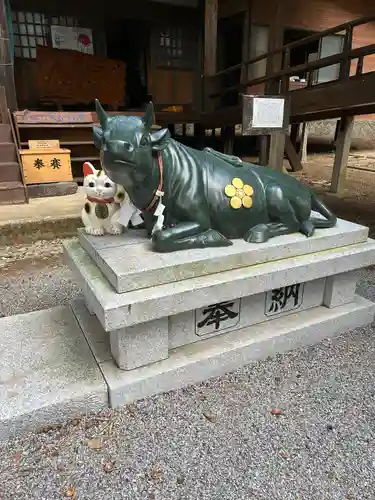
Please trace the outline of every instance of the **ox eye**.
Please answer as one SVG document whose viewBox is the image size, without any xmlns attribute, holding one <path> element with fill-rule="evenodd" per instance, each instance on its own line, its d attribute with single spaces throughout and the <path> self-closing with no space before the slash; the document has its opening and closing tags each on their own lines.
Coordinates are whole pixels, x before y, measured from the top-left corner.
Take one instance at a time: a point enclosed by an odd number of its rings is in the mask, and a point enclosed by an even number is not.
<svg viewBox="0 0 375 500">
<path fill-rule="evenodd" d="M 144 146 L 148 145 L 148 141 L 149 142 L 147 137 L 145 136 L 143 136 L 140 141 L 140 146 Z"/>
</svg>

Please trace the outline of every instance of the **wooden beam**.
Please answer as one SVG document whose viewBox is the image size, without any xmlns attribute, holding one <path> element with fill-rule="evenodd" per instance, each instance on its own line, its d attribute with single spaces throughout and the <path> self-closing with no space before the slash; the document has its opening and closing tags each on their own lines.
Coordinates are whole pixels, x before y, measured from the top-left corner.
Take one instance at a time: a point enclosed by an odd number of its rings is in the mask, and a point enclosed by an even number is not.
<svg viewBox="0 0 375 500">
<path fill-rule="evenodd" d="M 295 123 L 291 125 L 290 139 L 294 148 L 296 149 L 297 147 L 297 140 L 298 140 L 300 124 L 299 123 Z"/>
<path fill-rule="evenodd" d="M 346 178 L 346 172 L 350 149 L 351 139 L 354 123 L 354 116 L 346 116 L 341 119 L 340 127 L 337 138 L 336 145 L 336 151 L 331 182 L 331 192 L 338 193 L 343 190 Z"/>
<path fill-rule="evenodd" d="M 322 119 L 323 113 L 326 113 L 326 118 L 334 118 L 342 115 L 344 110 L 349 111 L 354 108 L 364 108 L 364 112 L 373 113 L 375 105 L 375 96 L 374 92 L 375 84 L 375 72 L 371 72 L 361 75 L 352 77 L 348 80 L 344 81 L 336 81 L 307 89 L 296 90 L 291 93 L 291 116 L 294 121 L 306 121 Z"/>
<path fill-rule="evenodd" d="M 293 172 L 300 171 L 304 168 L 303 167 L 300 157 L 298 155 L 289 135 L 287 135 L 285 139 L 285 152 Z"/>
<path fill-rule="evenodd" d="M 213 76 L 216 72 L 216 61 L 217 39 L 218 8 L 218 0 L 205 0 L 204 39 L 204 76 Z"/>
</svg>

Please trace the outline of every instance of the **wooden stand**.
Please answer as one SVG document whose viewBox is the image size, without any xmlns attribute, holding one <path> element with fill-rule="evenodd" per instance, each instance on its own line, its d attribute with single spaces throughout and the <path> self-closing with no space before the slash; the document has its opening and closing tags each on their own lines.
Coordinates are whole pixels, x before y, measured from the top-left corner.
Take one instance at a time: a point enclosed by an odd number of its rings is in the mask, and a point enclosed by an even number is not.
<svg viewBox="0 0 375 500">
<path fill-rule="evenodd" d="M 73 180 L 71 171 L 70 150 L 66 149 L 56 149 L 50 148 L 46 149 L 40 148 L 35 149 L 21 150 L 20 153 L 22 160 L 24 174 L 26 185 L 35 184 L 57 182 L 68 182 Z"/>
</svg>

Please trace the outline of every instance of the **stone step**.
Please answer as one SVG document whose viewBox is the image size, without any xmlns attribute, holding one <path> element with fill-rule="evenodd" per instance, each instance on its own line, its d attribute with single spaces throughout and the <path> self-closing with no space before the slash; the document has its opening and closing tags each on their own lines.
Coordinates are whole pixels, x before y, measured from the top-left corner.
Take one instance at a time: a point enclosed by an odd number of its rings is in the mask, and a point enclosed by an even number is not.
<svg viewBox="0 0 375 500">
<path fill-rule="evenodd" d="M 170 350 L 169 357 L 158 362 L 127 371 L 118 369 L 111 355 L 108 336 L 95 316 L 91 316 L 81 301 L 73 303 L 73 309 L 106 381 L 108 387 L 110 406 L 115 407 L 164 392 L 182 388 L 194 383 L 198 383 L 213 377 L 220 376 L 252 362 L 304 346 L 314 344 L 354 328 L 364 326 L 372 322 L 375 312 L 375 304 L 356 295 L 353 302 L 331 309 L 321 306 L 260 324 L 226 333 L 198 342 Z"/>
<path fill-rule="evenodd" d="M 22 204 L 26 202 L 25 190 L 22 182 L 0 182 L 0 205 L 18 204 Z"/>
<path fill-rule="evenodd" d="M 0 162 L 0 182 L 21 182 L 22 180 L 20 168 L 19 164 L 16 162 Z"/>
<path fill-rule="evenodd" d="M 102 411 L 109 406 L 115 407 L 143 398 L 203 381 L 209 378 L 222 375 L 254 361 L 318 342 L 346 331 L 370 323 L 375 315 L 375 304 L 356 295 L 352 302 L 331 309 L 321 306 L 273 320 L 262 324 L 240 329 L 191 344 L 169 350 L 169 358 L 129 371 L 119 370 L 111 354 L 108 336 L 95 316 L 89 313 L 82 300 L 75 300 L 70 307 L 59 307 L 0 319 L 0 350 L 2 357 L 0 368 L 0 443 L 21 433 L 39 430 L 41 427 L 62 424 L 69 420 Z"/>
<path fill-rule="evenodd" d="M 90 350 L 70 307 L 57 307 L 51 309 L 13 316 L 0 319 L 0 350 L 1 354 L 0 373 L 0 441 L 4 441 L 21 432 L 36 430 L 45 425 L 61 424 L 70 419 L 99 411 L 108 406 L 108 392 L 100 370 Z"/>
<path fill-rule="evenodd" d="M 16 147 L 14 143 L 12 142 L 0 142 L 0 162 L 17 162 L 17 158 Z"/>
<path fill-rule="evenodd" d="M 0 143 L 3 142 L 13 142 L 13 139 L 12 135 L 11 126 L 7 124 L 0 124 Z"/>
</svg>

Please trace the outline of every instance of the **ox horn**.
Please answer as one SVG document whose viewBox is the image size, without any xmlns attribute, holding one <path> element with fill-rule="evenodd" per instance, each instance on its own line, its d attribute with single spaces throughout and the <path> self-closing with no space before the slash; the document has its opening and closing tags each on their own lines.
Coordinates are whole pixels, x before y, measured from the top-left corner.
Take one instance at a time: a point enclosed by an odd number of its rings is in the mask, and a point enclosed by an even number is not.
<svg viewBox="0 0 375 500">
<path fill-rule="evenodd" d="M 97 116 L 98 116 L 100 125 L 101 125 L 102 129 L 105 129 L 108 120 L 108 116 L 107 114 L 101 105 L 99 100 L 97 99 L 95 99 L 95 104 Z"/>
</svg>

